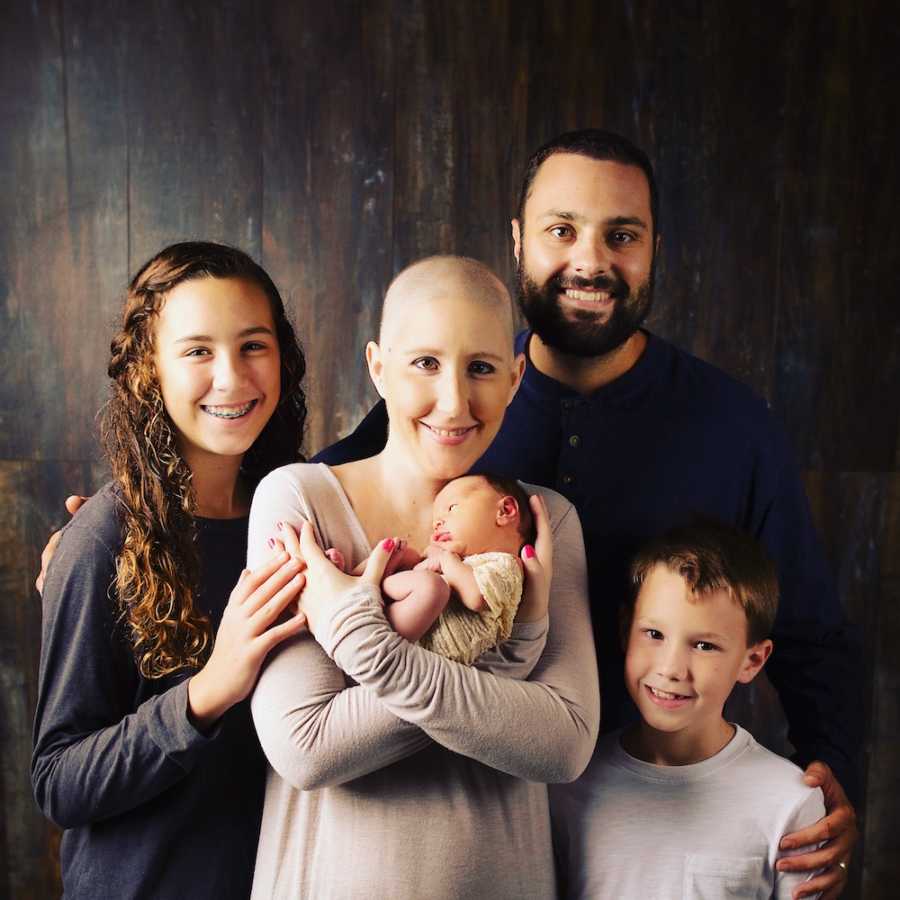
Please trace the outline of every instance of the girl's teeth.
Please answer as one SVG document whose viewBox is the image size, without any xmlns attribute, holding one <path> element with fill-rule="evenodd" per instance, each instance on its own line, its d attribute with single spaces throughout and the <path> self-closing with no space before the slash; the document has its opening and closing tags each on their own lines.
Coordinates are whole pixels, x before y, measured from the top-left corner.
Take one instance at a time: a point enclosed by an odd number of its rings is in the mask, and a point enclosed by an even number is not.
<svg viewBox="0 0 900 900">
<path fill-rule="evenodd" d="M 246 404 L 239 406 L 205 406 L 203 407 L 206 412 L 218 418 L 231 419 L 237 418 L 243 416 L 252 408 L 256 401 L 254 400 Z"/>
</svg>

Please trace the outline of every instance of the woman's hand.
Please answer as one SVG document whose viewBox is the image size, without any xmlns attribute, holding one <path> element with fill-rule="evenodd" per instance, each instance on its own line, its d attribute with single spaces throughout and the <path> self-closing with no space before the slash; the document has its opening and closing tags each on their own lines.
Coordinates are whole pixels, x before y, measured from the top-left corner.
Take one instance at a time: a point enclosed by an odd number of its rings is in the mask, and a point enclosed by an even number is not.
<svg viewBox="0 0 900 900">
<path fill-rule="evenodd" d="M 525 571 L 525 583 L 523 596 L 515 620 L 520 623 L 538 621 L 548 614 L 553 558 L 553 536 L 546 507 L 541 496 L 535 494 L 530 496 L 529 503 L 535 518 L 537 536 L 534 546 L 528 545 L 522 548 L 521 555 Z"/>
<path fill-rule="evenodd" d="M 192 719 L 200 730 L 207 729 L 232 706 L 247 697 L 255 685 L 262 663 L 269 651 L 282 641 L 298 633 L 305 626 L 305 615 L 299 610 L 283 622 L 273 625 L 290 604 L 297 599 L 304 582 L 301 563 L 283 552 L 252 572 L 245 569 L 231 594 L 216 635 L 212 653 L 206 664 L 188 683 L 188 699 Z"/>
<path fill-rule="evenodd" d="M 386 567 L 399 542 L 392 537 L 378 542 L 367 560 L 365 569 L 361 575 L 355 576 L 342 572 L 331 562 L 317 543 L 313 528 L 308 522 L 303 522 L 299 538 L 290 524 L 283 523 L 280 536 L 287 553 L 306 561 L 306 582 L 300 597 L 300 608 L 305 613 L 309 629 L 315 636 L 334 599 L 360 585 L 380 585 Z"/>
</svg>

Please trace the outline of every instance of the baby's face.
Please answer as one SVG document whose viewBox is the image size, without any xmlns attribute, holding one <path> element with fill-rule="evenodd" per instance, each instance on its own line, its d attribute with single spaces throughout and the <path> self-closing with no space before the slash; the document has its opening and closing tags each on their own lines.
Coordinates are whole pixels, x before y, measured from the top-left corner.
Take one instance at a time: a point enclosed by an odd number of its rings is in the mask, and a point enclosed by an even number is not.
<svg viewBox="0 0 900 900">
<path fill-rule="evenodd" d="M 519 541 L 516 516 L 512 523 L 502 515 L 504 498 L 481 476 L 466 476 L 451 481 L 439 492 L 434 502 L 432 544 L 462 556 L 492 551 L 517 553 Z"/>
</svg>

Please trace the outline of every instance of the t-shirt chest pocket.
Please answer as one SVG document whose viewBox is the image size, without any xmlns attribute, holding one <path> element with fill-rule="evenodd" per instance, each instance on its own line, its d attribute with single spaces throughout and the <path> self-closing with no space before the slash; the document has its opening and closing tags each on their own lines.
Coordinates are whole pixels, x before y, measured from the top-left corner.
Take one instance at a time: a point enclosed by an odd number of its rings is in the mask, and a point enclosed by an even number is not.
<svg viewBox="0 0 900 900">
<path fill-rule="evenodd" d="M 769 897 L 771 892 L 765 885 L 765 857 L 729 857 L 698 854 L 687 854 L 684 859 L 683 900 L 727 900 L 731 898 L 750 900 Z"/>
</svg>

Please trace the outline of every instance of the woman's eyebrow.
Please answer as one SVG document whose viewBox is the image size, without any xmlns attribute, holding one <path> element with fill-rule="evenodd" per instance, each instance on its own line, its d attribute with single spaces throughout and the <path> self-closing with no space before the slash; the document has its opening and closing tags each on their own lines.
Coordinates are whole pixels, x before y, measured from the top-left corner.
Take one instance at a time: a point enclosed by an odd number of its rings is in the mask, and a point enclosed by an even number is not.
<svg viewBox="0 0 900 900">
<path fill-rule="evenodd" d="M 414 356 L 425 355 L 439 357 L 445 355 L 445 351 L 437 348 L 429 347 L 415 347 L 405 348 L 401 347 L 396 351 L 402 354 Z M 505 357 L 501 354 L 484 350 L 480 350 L 465 354 L 468 359 L 488 359 L 502 361 Z"/>
</svg>

